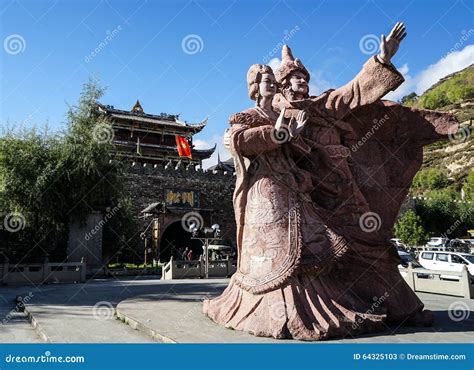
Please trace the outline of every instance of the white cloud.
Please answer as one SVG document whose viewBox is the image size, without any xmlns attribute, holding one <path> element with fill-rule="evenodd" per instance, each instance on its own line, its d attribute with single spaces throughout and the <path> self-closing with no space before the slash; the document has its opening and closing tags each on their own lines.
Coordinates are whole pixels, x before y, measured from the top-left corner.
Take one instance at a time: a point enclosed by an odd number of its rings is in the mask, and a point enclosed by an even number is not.
<svg viewBox="0 0 474 370">
<path fill-rule="evenodd" d="M 400 73 L 404 76 L 408 74 L 409 70 L 408 64 L 406 62 L 403 66 L 398 69 Z"/>
<path fill-rule="evenodd" d="M 217 145 L 216 149 L 213 154 L 210 158 L 203 161 L 203 168 L 206 169 L 212 166 L 217 164 L 217 158 L 219 153 L 221 162 L 230 158 L 231 156 L 230 152 L 224 147 L 223 142 L 223 132 L 222 135 L 214 134 L 209 140 L 197 139 L 192 140 L 194 145 L 195 145 L 195 149 L 207 149 L 212 148 L 216 143 Z"/>
<path fill-rule="evenodd" d="M 208 142 L 204 140 L 200 139 L 194 139 L 193 142 L 195 149 L 205 149 L 210 147 L 208 146 L 213 146 L 209 144 L 208 143 Z"/>
<path fill-rule="evenodd" d="M 460 70 L 467 67 L 474 62 L 474 45 L 468 45 L 463 50 L 450 53 L 435 64 L 430 66 L 420 73 L 419 80 L 417 84 L 417 93 L 421 93 L 430 87 L 441 78 L 449 74 Z"/>
<path fill-rule="evenodd" d="M 437 62 L 429 66 L 417 74 L 413 77 L 408 74 L 409 69 L 407 64 L 403 65 L 399 70 L 404 76 L 406 81 L 395 91 L 391 92 L 385 96 L 386 99 L 397 100 L 410 93 L 415 92 L 420 95 L 438 81 L 445 76 L 463 69 L 474 63 L 474 45 L 467 45 L 464 49 L 450 53 L 442 58 Z"/>
<path fill-rule="evenodd" d="M 272 59 L 268 62 L 268 64 L 272 69 L 275 72 L 281 65 L 281 60 L 278 58 L 276 57 Z"/>
<path fill-rule="evenodd" d="M 314 95 L 318 95 L 331 88 L 331 83 L 324 78 L 323 75 L 323 71 L 319 71 L 315 72 L 310 72 L 310 76 L 311 76 L 309 84 L 309 94 L 313 96 Z"/>
</svg>

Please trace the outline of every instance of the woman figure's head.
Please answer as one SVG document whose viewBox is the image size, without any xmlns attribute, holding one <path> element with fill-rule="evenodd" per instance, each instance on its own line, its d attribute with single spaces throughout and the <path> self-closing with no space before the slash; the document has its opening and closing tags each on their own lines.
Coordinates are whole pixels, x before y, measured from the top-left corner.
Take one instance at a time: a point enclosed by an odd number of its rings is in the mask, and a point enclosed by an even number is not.
<svg viewBox="0 0 474 370">
<path fill-rule="evenodd" d="M 276 94 L 277 90 L 277 83 L 273 71 L 270 66 L 259 64 L 253 64 L 250 68 L 247 74 L 248 93 L 250 98 L 258 103 L 262 97 L 267 98 L 272 98 Z"/>
</svg>

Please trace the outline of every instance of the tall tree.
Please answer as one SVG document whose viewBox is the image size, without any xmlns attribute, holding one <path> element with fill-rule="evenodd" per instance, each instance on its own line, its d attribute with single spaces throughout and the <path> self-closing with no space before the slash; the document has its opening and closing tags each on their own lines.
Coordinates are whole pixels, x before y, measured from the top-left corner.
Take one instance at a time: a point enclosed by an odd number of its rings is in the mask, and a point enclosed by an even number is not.
<svg viewBox="0 0 474 370">
<path fill-rule="evenodd" d="M 401 239 L 404 244 L 411 246 L 415 246 L 424 245 L 429 239 L 429 235 L 423 227 L 422 221 L 420 217 L 413 211 L 409 210 L 396 222 L 395 227 L 395 234 L 397 238 Z"/>
<path fill-rule="evenodd" d="M 73 220 L 84 221 L 89 213 L 94 210 L 105 212 L 116 207 L 113 218 L 104 227 L 105 250 L 113 254 L 113 251 L 127 245 L 127 234 L 135 234 L 130 231 L 132 223 L 125 198 L 121 163 L 111 157 L 113 130 L 108 118 L 97 110 L 98 102 L 104 91 L 96 81 L 92 80 L 85 84 L 78 104 L 69 108 L 67 130 L 60 136 L 46 135 L 32 129 L 21 133 L 9 132 L 0 139 L 0 207 L 3 217 L 0 221 L 4 223 L 10 219 L 17 223 L 21 221 L 22 225 L 12 232 L 10 227 L 1 229 L 0 242 L 8 256 L 16 261 L 37 261 L 44 254 L 52 254 L 52 259 L 61 260 L 65 257 L 69 222 Z"/>
</svg>

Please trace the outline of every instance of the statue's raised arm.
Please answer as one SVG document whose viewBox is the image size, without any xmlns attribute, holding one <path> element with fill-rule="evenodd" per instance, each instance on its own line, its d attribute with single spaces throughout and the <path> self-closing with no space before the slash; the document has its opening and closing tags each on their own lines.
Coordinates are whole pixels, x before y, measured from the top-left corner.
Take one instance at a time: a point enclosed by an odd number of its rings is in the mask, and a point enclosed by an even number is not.
<svg viewBox="0 0 474 370">
<path fill-rule="evenodd" d="M 371 57 L 364 65 L 362 69 L 354 79 L 345 85 L 329 93 L 325 102 L 325 107 L 335 118 L 343 118 L 349 111 L 364 105 L 373 103 L 381 98 L 389 92 L 394 90 L 399 87 L 404 80 L 402 76 L 391 63 L 391 59 L 397 51 L 401 42 L 406 36 L 406 31 L 403 23 L 398 22 L 391 31 L 388 37 L 381 35 L 380 53 L 376 56 Z"/>
</svg>

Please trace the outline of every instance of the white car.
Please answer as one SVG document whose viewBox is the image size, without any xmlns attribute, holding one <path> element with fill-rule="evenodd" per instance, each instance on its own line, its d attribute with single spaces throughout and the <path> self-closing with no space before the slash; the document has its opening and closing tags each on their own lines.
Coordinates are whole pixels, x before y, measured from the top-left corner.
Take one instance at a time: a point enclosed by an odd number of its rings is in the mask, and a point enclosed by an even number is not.
<svg viewBox="0 0 474 370">
<path fill-rule="evenodd" d="M 406 247 L 401 241 L 401 239 L 392 238 L 391 240 L 390 238 L 390 242 L 396 247 L 398 251 L 405 251 L 406 253 Z"/>
<path fill-rule="evenodd" d="M 431 247 L 435 247 L 440 248 L 444 247 L 445 245 L 448 240 L 447 238 L 437 237 L 433 237 L 427 242 L 427 246 Z"/>
<path fill-rule="evenodd" d="M 419 256 L 419 262 L 425 269 L 445 271 L 461 272 L 466 265 L 468 270 L 471 275 L 474 275 L 474 255 L 469 254 L 465 253 L 451 252 L 435 251 L 422 251 Z"/>
</svg>

